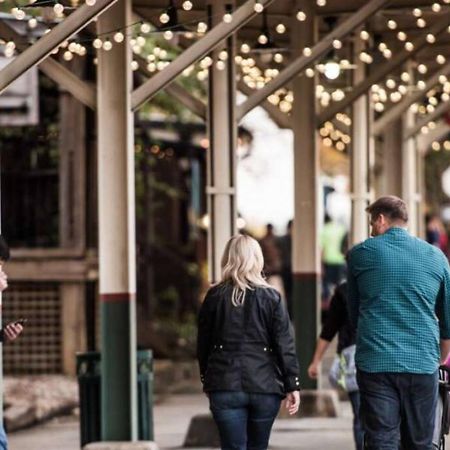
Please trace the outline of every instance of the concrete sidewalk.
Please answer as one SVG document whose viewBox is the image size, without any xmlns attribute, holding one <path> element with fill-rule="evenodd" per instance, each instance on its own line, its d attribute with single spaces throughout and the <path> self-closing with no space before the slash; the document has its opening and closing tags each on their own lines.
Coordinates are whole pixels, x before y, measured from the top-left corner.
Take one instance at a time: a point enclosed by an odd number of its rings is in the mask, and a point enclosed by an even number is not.
<svg viewBox="0 0 450 450">
<path fill-rule="evenodd" d="M 346 402 L 341 402 L 342 413 L 341 417 L 332 419 L 282 419 L 275 422 L 271 440 L 271 448 L 278 450 L 322 450 L 326 449 L 341 450 L 354 450 L 351 427 L 352 419 L 350 404 Z M 196 414 L 208 412 L 208 406 L 206 398 L 202 395 L 175 395 L 155 407 L 155 424 L 156 440 L 162 450 L 177 449 L 181 448 L 191 417 Z M 77 420 L 72 417 L 55 421 L 10 435 L 10 450 L 79 450 L 79 425 Z M 450 450 L 449 444 L 446 449 Z"/>
<path fill-rule="evenodd" d="M 346 401 L 343 405 L 343 417 L 336 419 L 286 419 L 276 421 L 271 442 L 271 448 L 278 449 L 321 450 L 328 448 L 333 448 L 333 450 L 352 450 L 351 419 L 350 405 Z M 206 398 L 202 395 L 177 395 L 169 398 L 163 403 L 155 407 L 155 422 L 156 440 L 162 450 L 181 448 L 191 417 L 196 414 L 208 412 L 208 406 Z M 10 435 L 10 450 L 79 450 L 79 425 L 77 420 L 73 417 L 56 420 L 52 422 Z"/>
</svg>

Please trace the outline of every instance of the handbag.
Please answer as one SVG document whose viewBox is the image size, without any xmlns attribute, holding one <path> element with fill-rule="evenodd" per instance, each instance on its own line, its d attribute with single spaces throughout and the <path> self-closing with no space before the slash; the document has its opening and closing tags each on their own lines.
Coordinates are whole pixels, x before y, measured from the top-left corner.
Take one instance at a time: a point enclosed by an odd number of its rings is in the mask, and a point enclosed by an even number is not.
<svg viewBox="0 0 450 450">
<path fill-rule="evenodd" d="M 335 388 L 340 388 L 347 392 L 353 392 L 358 390 L 358 387 L 356 377 L 355 355 L 356 345 L 351 345 L 351 346 L 344 348 L 340 354 L 336 354 L 329 372 L 329 380 L 331 385 Z"/>
</svg>

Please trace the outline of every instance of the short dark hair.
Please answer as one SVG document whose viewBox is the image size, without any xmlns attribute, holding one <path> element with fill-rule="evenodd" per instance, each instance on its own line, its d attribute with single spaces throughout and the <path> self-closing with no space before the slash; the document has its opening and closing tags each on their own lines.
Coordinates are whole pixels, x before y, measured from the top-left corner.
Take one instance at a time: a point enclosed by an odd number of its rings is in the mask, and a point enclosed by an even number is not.
<svg viewBox="0 0 450 450">
<path fill-rule="evenodd" d="M 385 196 L 380 198 L 366 208 L 366 212 L 367 212 L 373 217 L 377 217 L 381 214 L 385 216 L 391 221 L 397 221 L 408 222 L 408 213 L 406 204 L 401 198 L 394 196 Z"/>
<path fill-rule="evenodd" d="M 8 261 L 10 257 L 10 252 L 9 247 L 6 241 L 2 235 L 0 235 L 0 261 Z"/>
</svg>

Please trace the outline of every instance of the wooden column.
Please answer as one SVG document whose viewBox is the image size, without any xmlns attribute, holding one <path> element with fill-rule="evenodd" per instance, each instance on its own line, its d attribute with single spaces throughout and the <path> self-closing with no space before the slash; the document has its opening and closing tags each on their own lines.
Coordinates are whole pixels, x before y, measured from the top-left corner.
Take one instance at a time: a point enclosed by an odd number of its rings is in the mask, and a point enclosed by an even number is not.
<svg viewBox="0 0 450 450">
<path fill-rule="evenodd" d="M 295 78 L 293 82 L 294 101 L 292 115 L 294 138 L 294 216 L 292 238 L 293 274 L 293 300 L 294 322 L 300 369 L 301 385 L 302 389 L 315 389 L 318 383 L 307 376 L 307 368 L 313 356 L 318 330 L 320 299 L 320 262 L 318 238 L 319 219 L 318 215 L 319 169 L 319 157 L 316 137 L 315 104 L 315 78 L 307 78 L 304 74 Z M 311 0 L 296 3 L 307 13 L 307 20 L 300 26 L 293 22 L 291 41 L 293 59 L 299 57 L 304 47 L 313 47 L 315 39 L 315 25 L 314 8 Z"/>
<path fill-rule="evenodd" d="M 234 56 L 235 36 L 230 36 L 224 41 L 223 46 L 214 50 L 211 56 L 214 62 L 209 71 L 208 131 L 209 137 L 209 148 L 207 162 L 207 204 L 210 223 L 208 234 L 208 258 L 209 278 L 211 282 L 217 282 L 221 276 L 221 258 L 226 244 L 230 237 L 236 233 L 236 226 L 235 169 L 236 163 L 235 152 L 237 140 L 237 129 L 235 117 L 235 93 L 236 89 Z M 209 3 L 210 26 L 214 26 L 221 22 L 223 17 L 226 12 L 232 11 L 233 1 L 216 0 Z M 221 50 L 227 50 L 228 56 L 224 66 L 221 70 L 217 67 L 218 56 Z"/>
</svg>

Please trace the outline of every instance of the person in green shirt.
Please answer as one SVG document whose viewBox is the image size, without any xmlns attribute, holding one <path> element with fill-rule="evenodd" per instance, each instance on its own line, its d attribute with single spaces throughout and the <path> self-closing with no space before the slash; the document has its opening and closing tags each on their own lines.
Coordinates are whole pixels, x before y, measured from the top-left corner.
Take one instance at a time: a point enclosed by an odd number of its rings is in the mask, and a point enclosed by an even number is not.
<svg viewBox="0 0 450 450">
<path fill-rule="evenodd" d="M 343 253 L 343 242 L 347 233 L 345 226 L 336 221 L 332 220 L 330 216 L 326 214 L 325 219 L 325 223 L 320 235 L 320 241 L 322 253 L 323 273 L 323 288 L 322 292 L 324 301 L 328 301 L 334 288 L 342 281 L 345 276 L 345 256 Z"/>
</svg>

